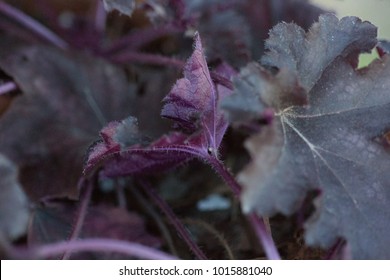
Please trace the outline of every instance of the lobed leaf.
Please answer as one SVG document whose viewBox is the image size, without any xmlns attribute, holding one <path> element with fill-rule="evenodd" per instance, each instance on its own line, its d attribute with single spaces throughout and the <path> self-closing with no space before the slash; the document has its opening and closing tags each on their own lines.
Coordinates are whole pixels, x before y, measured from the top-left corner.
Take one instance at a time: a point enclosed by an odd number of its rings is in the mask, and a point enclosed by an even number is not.
<svg viewBox="0 0 390 280">
<path fill-rule="evenodd" d="M 382 222 L 390 219 L 390 155 L 388 149 L 380 139 L 384 139 L 390 128 L 390 95 L 387 89 L 390 87 L 390 58 L 386 55 L 366 68 L 357 71 L 355 60 L 359 53 L 369 50 L 375 43 L 375 27 L 354 17 L 343 18 L 339 21 L 332 15 L 326 15 L 306 34 L 296 26 L 283 23 L 275 27 L 267 44 L 270 50 L 263 60 L 273 67 L 281 68 L 280 72 L 287 71 L 300 82 L 307 91 L 308 104 L 287 104 L 279 106 L 274 103 L 266 102 L 274 107 L 275 114 L 272 126 L 247 141 L 246 146 L 253 158 L 252 163 L 239 174 L 238 179 L 245 187 L 241 200 L 245 212 L 256 211 L 262 215 L 272 215 L 278 212 L 291 215 L 301 204 L 307 191 L 311 189 L 321 189 L 321 194 L 316 200 L 316 211 L 306 223 L 306 242 L 311 245 L 331 246 L 338 237 L 346 238 L 354 259 L 388 259 L 390 255 L 390 224 Z M 297 87 L 287 87 L 276 77 L 270 80 L 267 75 L 260 75 L 256 78 L 265 83 L 270 83 L 274 85 L 268 88 L 260 87 L 261 93 L 259 98 L 264 102 L 269 93 L 275 94 L 274 100 L 281 100 L 290 93 L 291 99 L 297 92 Z M 282 88 L 274 93 L 273 88 Z"/>
<path fill-rule="evenodd" d="M 362 22 L 359 18 L 353 17 L 348 17 L 338 20 L 336 16 L 332 14 L 325 14 L 320 16 L 318 22 L 314 24 L 307 33 L 300 27 L 294 24 L 281 23 L 274 27 L 270 32 L 269 39 L 266 40 L 265 46 L 269 50 L 262 59 L 262 64 L 273 66 L 279 68 L 286 68 L 296 73 L 303 87 L 307 90 L 311 89 L 321 76 L 322 72 L 328 67 L 336 57 L 340 56 L 344 57 L 354 65 L 357 66 L 358 58 L 358 54 L 365 52 L 370 52 L 377 42 L 376 38 L 377 28 L 368 22 Z"/>
</svg>

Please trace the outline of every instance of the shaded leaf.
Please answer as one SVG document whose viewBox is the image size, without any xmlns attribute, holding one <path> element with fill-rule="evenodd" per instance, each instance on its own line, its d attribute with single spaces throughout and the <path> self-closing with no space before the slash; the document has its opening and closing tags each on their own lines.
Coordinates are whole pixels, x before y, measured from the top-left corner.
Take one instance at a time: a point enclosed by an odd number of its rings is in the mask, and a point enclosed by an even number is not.
<svg viewBox="0 0 390 280">
<path fill-rule="evenodd" d="M 81 232 L 80 238 L 109 238 L 140 243 L 146 245 L 153 247 L 157 247 L 161 246 L 161 242 L 158 238 L 147 232 L 143 219 L 137 214 L 133 212 L 128 212 L 127 210 L 109 206 L 97 206 L 89 207 Z M 68 239 L 71 232 L 78 207 L 71 203 L 59 202 L 53 202 L 36 208 L 30 224 L 28 239 L 30 244 L 39 245 L 52 243 Z M 93 258 L 108 259 L 116 258 L 116 256 L 108 253 L 102 253 L 100 254 L 92 254 Z M 77 255 L 76 258 L 91 258 L 91 256 Z"/>
<path fill-rule="evenodd" d="M 240 66 L 250 61 L 252 57 L 251 51 L 251 47 L 253 43 L 250 27 L 245 16 L 239 13 L 238 11 L 229 9 L 225 11 L 216 13 L 208 13 L 201 18 L 199 22 L 199 32 L 204 35 L 206 46 L 206 55 L 212 59 L 224 59 L 231 64 Z M 214 39 L 218 37 L 218 41 Z"/>
<path fill-rule="evenodd" d="M 0 61 L 0 67 L 10 76 L 14 79 L 23 94 L 16 97 L 11 105 L 0 120 L 0 150 L 19 166 L 21 182 L 28 196 L 34 200 L 47 196 L 68 197 L 76 198 L 78 193 L 77 182 L 81 174 L 84 155 L 87 148 L 95 139 L 97 132 L 110 120 L 123 118 L 132 110 L 135 98 L 133 85 L 129 84 L 123 71 L 101 60 L 76 53 L 66 53 L 46 47 L 32 46 L 3 51 Z"/>
<path fill-rule="evenodd" d="M 8 239 L 13 240 L 21 236 L 26 233 L 29 216 L 28 202 L 27 198 L 20 185 L 17 178 L 18 176 L 17 168 L 11 161 L 1 154 L 0 155 L 0 235 Z"/>
<path fill-rule="evenodd" d="M 306 242 L 311 245 L 331 246 L 339 236 L 345 238 L 349 244 L 354 259 L 388 259 L 390 255 L 390 245 L 389 224 L 382 222 L 390 219 L 390 210 L 388 206 L 390 202 L 390 154 L 382 142 L 377 140 L 386 134 L 390 127 L 390 96 L 387 89 L 390 85 L 390 63 L 388 55 L 374 62 L 367 68 L 355 70 L 355 62 L 360 51 L 365 52 L 375 45 L 375 27 L 352 17 L 344 18 L 336 22 L 335 17 L 327 14 L 306 35 L 295 26 L 282 23 L 272 31 L 268 47 L 272 48 L 264 60 L 271 66 L 289 70 L 292 76 L 298 78 L 308 92 L 309 105 L 287 104 L 278 107 L 274 105 L 275 115 L 272 126 L 259 135 L 248 140 L 246 145 L 253 158 L 252 163 L 237 178 L 246 187 L 242 196 L 242 204 L 245 212 L 256 211 L 263 215 L 272 215 L 278 212 L 291 215 L 300 205 L 308 190 L 320 188 L 321 194 L 316 200 L 316 211 L 306 224 Z M 276 92 L 275 100 L 293 99 L 297 88 L 292 87 Z M 279 80 L 274 78 L 275 87 L 282 86 Z M 315 53 L 319 56 L 317 60 L 310 59 Z M 260 75 L 259 79 L 266 79 Z M 261 93 L 261 97 L 268 93 Z"/>
</svg>

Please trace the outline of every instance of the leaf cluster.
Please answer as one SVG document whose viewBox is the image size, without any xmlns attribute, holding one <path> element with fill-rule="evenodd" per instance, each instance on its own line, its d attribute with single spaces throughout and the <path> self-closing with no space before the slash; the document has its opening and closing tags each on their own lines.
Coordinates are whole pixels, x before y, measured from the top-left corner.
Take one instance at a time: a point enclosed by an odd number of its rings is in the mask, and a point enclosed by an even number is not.
<svg viewBox="0 0 390 280">
<path fill-rule="evenodd" d="M 111 241 L 123 242 L 130 251 L 133 243 L 145 245 L 143 256 L 167 257 L 165 252 L 184 258 L 246 258 L 318 258 L 326 256 L 323 250 L 331 249 L 330 257 L 365 259 L 390 259 L 389 217 L 390 189 L 390 81 L 389 42 L 377 40 L 376 26 L 355 17 L 338 18 L 304 1 L 281 0 L 276 1 L 234 0 L 224 1 L 156 0 L 134 1 L 105 0 L 92 2 L 88 10 L 75 10 L 74 19 L 58 24 L 58 7 L 49 8 L 43 25 L 19 9 L 0 1 L 0 82 L 0 202 L 0 247 L 7 258 L 19 257 L 15 248 L 17 242 L 32 258 L 52 256 L 39 255 L 53 244 L 65 244 L 57 254 L 64 258 L 101 259 L 124 258 L 123 252 L 72 253 L 69 248 L 77 238 L 108 248 Z M 376 48 L 381 58 L 358 70 L 359 55 Z M 290 235 L 303 234 L 305 245 Z M 213 201 L 206 210 L 200 206 Z M 182 239 L 173 238 L 178 232 Z"/>
</svg>

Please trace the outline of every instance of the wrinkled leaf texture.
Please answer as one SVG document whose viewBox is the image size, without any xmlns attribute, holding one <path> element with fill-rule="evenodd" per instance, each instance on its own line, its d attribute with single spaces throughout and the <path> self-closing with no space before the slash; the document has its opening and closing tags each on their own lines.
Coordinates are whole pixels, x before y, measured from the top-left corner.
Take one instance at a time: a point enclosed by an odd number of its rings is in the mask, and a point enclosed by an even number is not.
<svg viewBox="0 0 390 280">
<path fill-rule="evenodd" d="M 214 85 L 211 79 L 206 60 L 204 56 L 200 37 L 198 33 L 195 37 L 194 51 L 184 67 L 184 78 L 178 80 L 170 92 L 164 99 L 165 103 L 161 115 L 174 121 L 175 127 L 181 129 L 181 132 L 177 131 L 163 136 L 149 144 L 138 130 L 137 120 L 133 117 L 108 124 L 101 132 L 101 141 L 95 144 L 90 150 L 84 173 L 88 174 L 102 166 L 101 176 L 118 176 L 156 173 L 170 169 L 196 157 L 203 158 L 208 157 L 210 153 L 216 156 L 223 136 L 228 126 L 227 122 L 219 108 L 218 104 L 221 99 L 231 94 L 231 90 L 219 85 Z M 221 64 L 215 71 L 229 80 L 236 72 L 226 64 Z"/>
<path fill-rule="evenodd" d="M 346 239 L 353 258 L 360 259 L 390 259 L 390 207 L 390 155 L 384 144 L 390 128 L 390 58 L 386 55 L 365 68 L 356 70 L 359 53 L 368 52 L 376 45 L 376 27 L 355 17 L 347 17 L 339 20 L 332 14 L 320 16 L 319 22 L 313 25 L 307 33 L 295 24 L 282 23 L 273 28 L 266 43 L 268 51 L 261 61 L 265 64 L 280 70 L 274 77 L 259 65 L 250 65 L 242 71 L 246 81 L 241 82 L 241 88 L 236 86 L 236 93 L 259 104 L 259 115 L 265 107 L 272 107 L 275 112 L 273 124 L 248 140 L 246 146 L 254 160 L 238 175 L 238 180 L 245 186 L 242 198 L 242 207 L 245 212 L 255 211 L 262 215 L 272 215 L 279 212 L 291 214 L 298 209 L 309 190 L 320 189 L 321 193 L 315 200 L 316 211 L 306 223 L 306 242 L 311 245 L 331 246 L 339 236 Z M 253 110 L 248 117 L 243 109 L 235 108 L 246 120 L 254 117 Z M 245 95 L 241 90 L 243 86 L 258 94 Z"/>
</svg>

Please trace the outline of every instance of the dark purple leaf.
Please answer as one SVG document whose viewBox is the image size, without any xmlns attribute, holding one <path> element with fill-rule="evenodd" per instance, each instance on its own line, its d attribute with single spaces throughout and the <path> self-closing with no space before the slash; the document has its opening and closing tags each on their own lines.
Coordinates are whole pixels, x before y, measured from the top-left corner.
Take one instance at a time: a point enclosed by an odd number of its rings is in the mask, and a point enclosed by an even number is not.
<svg viewBox="0 0 390 280">
<path fill-rule="evenodd" d="M 210 75 L 199 35 L 195 35 L 195 43 L 194 52 L 187 62 L 184 71 L 184 78 L 178 80 L 169 94 L 164 99 L 165 104 L 160 115 L 164 117 L 174 120 L 178 126 L 188 133 L 194 133 L 200 130 L 204 137 L 204 142 L 202 146 L 206 151 L 210 149 L 217 151 L 221 140 L 227 127 L 227 123 L 222 113 L 218 111 L 218 107 L 219 97 L 223 98 L 231 94 L 231 91 L 220 86 L 216 89 Z M 234 75 L 234 71 L 226 65 L 221 70 L 223 76 L 230 78 Z"/>
<path fill-rule="evenodd" d="M 223 59 L 232 64 L 240 66 L 250 61 L 252 57 L 251 51 L 251 47 L 253 43 L 253 39 L 250 32 L 250 27 L 244 15 L 238 13 L 237 11 L 229 9 L 229 10 L 222 12 L 218 12 L 209 14 L 200 19 L 199 32 L 204 35 L 206 47 L 206 55 L 211 59 Z M 214 39 L 218 37 L 218 41 Z"/>
<path fill-rule="evenodd" d="M 20 237 L 26 233 L 29 216 L 28 201 L 26 196 L 22 189 L 22 188 L 18 181 L 18 175 L 17 168 L 11 161 L 1 154 L 0 155 L 0 239 L 4 238 L 8 240 L 12 240 Z"/>
<path fill-rule="evenodd" d="M 356 70 L 356 59 L 360 52 L 366 52 L 376 45 L 375 27 L 354 17 L 343 18 L 339 22 L 333 15 L 325 15 L 306 34 L 295 25 L 282 23 L 273 29 L 267 45 L 271 49 L 264 59 L 269 65 L 287 71 L 307 89 L 308 105 L 292 103 L 268 103 L 276 110 L 272 126 L 247 141 L 246 146 L 253 158 L 252 163 L 237 177 L 245 187 L 242 198 L 244 212 L 255 211 L 263 215 L 272 215 L 278 212 L 291 215 L 301 204 L 308 190 L 320 189 L 322 194 L 315 200 L 316 211 L 306 223 L 306 242 L 311 245 L 331 246 L 338 237 L 346 238 L 354 259 L 388 259 L 390 255 L 390 245 L 389 224 L 382 222 L 390 219 L 390 154 L 383 142 L 390 128 L 390 96 L 388 90 L 390 86 L 390 61 L 388 55 L 374 62 L 367 68 Z M 273 88 L 282 88 L 274 97 L 275 101 L 280 100 L 293 101 L 297 95 L 297 87 L 286 87 L 276 76 L 272 81 L 260 73 L 257 79 L 276 84 L 268 89 L 262 87 L 260 97 L 269 96 Z"/>
<path fill-rule="evenodd" d="M 34 201 L 46 196 L 67 197 L 78 197 L 77 182 L 82 172 L 83 159 L 87 148 L 95 139 L 97 132 L 110 120 L 123 118 L 134 109 L 134 88 L 128 81 L 123 71 L 101 60 L 76 53 L 66 53 L 46 47 L 22 47 L 14 49 L 1 49 L 2 55 L 0 59 L 0 67 L 15 80 L 22 93 L 14 99 L 12 104 L 0 120 L 0 151 L 9 157 L 19 166 L 21 183 L 29 197 Z"/>
<path fill-rule="evenodd" d="M 132 242 L 136 242 L 153 247 L 161 247 L 161 242 L 158 238 L 147 232 L 143 219 L 137 214 L 118 207 L 102 206 L 89 207 L 86 218 L 81 231 L 80 238 L 110 238 L 118 240 L 123 240 Z M 56 242 L 68 239 L 73 225 L 76 213 L 78 209 L 74 204 L 62 202 L 51 203 L 41 206 L 35 209 L 30 225 L 28 239 L 30 244 L 34 246 Z M 91 256 L 79 255 L 73 256 L 77 258 L 96 258 L 111 259 L 117 257 L 111 254 L 104 253 L 104 254 L 94 254 Z"/>
<path fill-rule="evenodd" d="M 97 143 L 91 147 L 86 166 L 84 171 L 87 175 L 95 169 L 103 166 L 102 175 L 109 176 L 118 176 L 153 173 L 174 167 L 192 158 L 190 153 L 192 150 L 186 147 L 190 142 L 187 135 L 179 133 L 174 133 L 162 137 L 156 141 L 147 145 L 145 139 L 139 134 L 135 118 L 130 117 L 120 122 L 112 122 L 101 131 L 101 135 L 102 141 Z"/>
<path fill-rule="evenodd" d="M 184 78 L 178 80 L 164 100 L 165 104 L 162 110 L 162 116 L 174 120 L 177 127 L 181 128 L 185 133 L 178 132 L 170 133 L 147 145 L 140 135 L 134 118 L 130 117 L 120 122 L 111 123 L 101 131 L 102 141 L 94 145 L 90 150 L 84 172 L 88 174 L 98 168 L 103 167 L 102 176 L 117 176 L 153 173 L 173 168 L 195 157 L 206 158 L 210 154 L 217 155 L 219 147 L 228 125 L 223 115 L 218 109 L 218 104 L 220 100 L 230 95 L 232 91 L 221 85 L 215 86 L 211 79 L 207 64 L 204 56 L 199 34 L 195 38 L 194 52 L 187 62 L 184 71 Z M 222 64 L 215 70 L 218 74 L 228 79 L 235 75 L 235 71 L 226 64 Z"/>
</svg>

